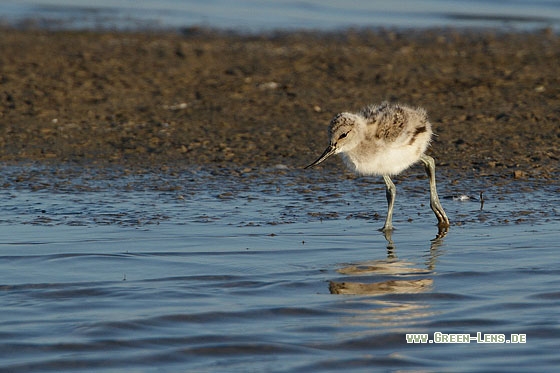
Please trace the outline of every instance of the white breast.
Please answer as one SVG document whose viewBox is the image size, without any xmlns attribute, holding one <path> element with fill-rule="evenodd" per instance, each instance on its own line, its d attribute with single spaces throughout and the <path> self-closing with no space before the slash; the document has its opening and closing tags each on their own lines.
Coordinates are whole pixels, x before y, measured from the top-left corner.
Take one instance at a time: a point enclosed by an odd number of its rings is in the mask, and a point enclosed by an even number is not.
<svg viewBox="0 0 560 373">
<path fill-rule="evenodd" d="M 359 147 L 348 152 L 341 153 L 341 157 L 348 168 L 357 173 L 367 175 L 396 175 L 403 171 L 415 163 L 424 152 L 428 146 L 428 142 L 425 142 L 412 145 L 387 146 L 387 145 L 375 148 L 365 149 Z"/>
</svg>

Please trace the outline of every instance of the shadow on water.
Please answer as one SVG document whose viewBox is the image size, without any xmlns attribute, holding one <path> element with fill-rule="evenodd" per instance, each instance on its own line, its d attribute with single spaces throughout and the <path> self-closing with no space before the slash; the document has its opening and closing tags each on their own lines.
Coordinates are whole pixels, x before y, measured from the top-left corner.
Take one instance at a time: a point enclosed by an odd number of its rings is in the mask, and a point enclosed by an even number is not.
<svg viewBox="0 0 560 373">
<path fill-rule="evenodd" d="M 415 264 L 398 258 L 396 245 L 393 240 L 391 231 L 384 232 L 384 236 L 387 242 L 387 259 L 362 262 L 345 266 L 337 271 L 342 275 L 351 276 L 349 280 L 341 282 L 329 281 L 329 289 L 331 294 L 374 295 L 420 293 L 430 291 L 433 285 L 433 279 L 430 275 L 434 272 L 440 246 L 447 233 L 447 229 L 440 229 L 436 237 L 430 241 L 428 252 L 428 258 L 425 263 L 425 268 L 418 268 Z M 372 280 L 375 282 L 361 282 L 366 280 Z M 415 277 L 405 279 L 402 277 Z"/>
</svg>

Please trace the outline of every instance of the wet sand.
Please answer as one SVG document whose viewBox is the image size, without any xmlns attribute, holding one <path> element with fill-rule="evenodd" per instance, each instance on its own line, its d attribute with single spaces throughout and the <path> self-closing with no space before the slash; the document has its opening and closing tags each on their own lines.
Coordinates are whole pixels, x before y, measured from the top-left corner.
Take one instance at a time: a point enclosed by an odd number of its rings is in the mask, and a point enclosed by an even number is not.
<svg viewBox="0 0 560 373">
<path fill-rule="evenodd" d="M 461 174 L 491 175 L 506 178 L 555 180 L 558 170 L 560 127 L 560 38 L 552 32 L 516 33 L 441 30 L 415 31 L 346 31 L 334 33 L 278 33 L 263 35 L 236 35 L 198 29 L 185 30 L 181 33 L 59 32 L 5 29 L 0 34 L 0 159 L 4 161 L 75 162 L 87 164 L 122 164 L 132 167 L 189 166 L 265 169 L 280 164 L 296 169 L 312 161 L 326 147 L 328 122 L 336 112 L 356 110 L 367 104 L 388 100 L 426 107 L 437 135 L 430 150 L 440 168 Z M 325 167 L 337 167 L 339 161 L 331 161 Z"/>
</svg>

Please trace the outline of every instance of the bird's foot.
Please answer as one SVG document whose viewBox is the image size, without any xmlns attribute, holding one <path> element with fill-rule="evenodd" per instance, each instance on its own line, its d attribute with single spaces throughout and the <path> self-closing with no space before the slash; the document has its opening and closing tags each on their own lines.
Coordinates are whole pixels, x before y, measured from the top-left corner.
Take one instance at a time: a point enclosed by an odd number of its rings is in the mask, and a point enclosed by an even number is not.
<svg viewBox="0 0 560 373">
<path fill-rule="evenodd" d="M 447 234 L 449 230 L 449 225 L 445 226 L 442 226 L 438 225 L 438 232 L 434 240 L 438 240 L 444 238 Z"/>
<path fill-rule="evenodd" d="M 381 228 L 378 230 L 385 233 L 389 232 L 393 232 L 394 230 L 394 226 L 393 228 L 392 224 L 386 224 Z"/>
<path fill-rule="evenodd" d="M 447 216 L 443 215 L 445 216 L 439 217 L 441 216 L 436 216 L 438 219 L 438 228 L 442 229 L 444 228 L 448 228 L 450 227 L 450 223 L 447 217 Z"/>
</svg>

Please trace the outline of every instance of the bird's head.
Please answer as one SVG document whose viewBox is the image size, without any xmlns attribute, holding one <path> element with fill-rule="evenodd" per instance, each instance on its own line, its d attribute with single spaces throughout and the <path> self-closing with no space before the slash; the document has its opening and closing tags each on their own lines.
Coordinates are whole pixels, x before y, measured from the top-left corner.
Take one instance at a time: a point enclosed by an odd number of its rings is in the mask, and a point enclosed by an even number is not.
<svg viewBox="0 0 560 373">
<path fill-rule="evenodd" d="M 305 168 L 309 168 L 321 163 L 332 155 L 348 151 L 356 147 L 361 139 L 360 133 L 363 122 L 363 118 L 355 114 L 349 113 L 341 113 L 334 116 L 330 123 L 329 130 L 329 145 L 320 157 L 314 162 Z"/>
</svg>

